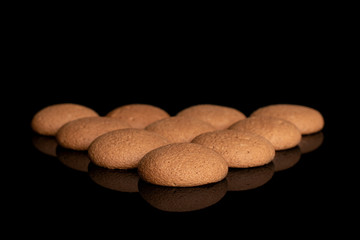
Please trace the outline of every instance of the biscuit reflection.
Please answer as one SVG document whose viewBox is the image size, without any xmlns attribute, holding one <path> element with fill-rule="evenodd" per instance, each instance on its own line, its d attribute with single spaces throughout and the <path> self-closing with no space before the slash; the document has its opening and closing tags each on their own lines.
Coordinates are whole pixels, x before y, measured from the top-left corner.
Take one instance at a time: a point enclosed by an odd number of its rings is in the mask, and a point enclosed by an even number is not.
<svg viewBox="0 0 360 240">
<path fill-rule="evenodd" d="M 221 200 L 225 195 L 227 191 L 227 181 L 223 180 L 220 182 L 197 187 L 180 188 L 176 187 L 167 187 L 154 185 L 141 180 L 139 182 L 139 192 L 142 198 L 152 206 L 160 210 L 170 212 L 187 212 L 194 211 L 206 208 L 211 206 L 215 204 Z"/>
<path fill-rule="evenodd" d="M 275 172 L 282 171 L 290 168 L 296 165 L 299 161 L 301 157 L 301 151 L 299 146 L 289 149 L 280 151 L 276 151 L 275 156 L 275 157 L 273 160 L 273 162 L 275 166 Z"/>
<path fill-rule="evenodd" d="M 319 148 L 322 144 L 324 140 L 324 136 L 323 132 L 318 132 L 318 133 L 307 135 L 302 136 L 302 139 L 299 145 L 302 154 L 303 154 L 311 152 Z"/>
<path fill-rule="evenodd" d="M 260 167 L 242 169 L 234 168 L 230 168 L 226 179 L 228 187 L 228 191 L 243 191 L 257 188 L 267 183 L 273 176 L 275 172 L 275 166 L 273 162 Z"/>
<path fill-rule="evenodd" d="M 59 160 L 62 163 L 66 166 L 72 169 L 83 172 L 87 172 L 88 170 L 88 166 L 90 162 L 90 160 L 88 156 L 87 151 L 77 151 L 69 149 L 64 148 L 60 146 L 58 146 L 56 150 L 56 153 Z"/>
<path fill-rule="evenodd" d="M 56 141 L 55 137 L 45 136 L 44 136 L 36 134 L 32 137 L 32 143 L 35 148 L 39 151 L 47 155 L 51 156 L 56 157 L 56 149 L 58 145 L 57 141 Z"/>
<path fill-rule="evenodd" d="M 110 169 L 103 168 L 95 165 L 91 162 L 88 167 L 88 172 L 89 176 L 92 180 L 92 181 L 101 186 L 113 190 L 123 192 L 138 192 L 138 185 L 139 177 L 136 170 L 132 169 L 128 170 Z"/>
</svg>

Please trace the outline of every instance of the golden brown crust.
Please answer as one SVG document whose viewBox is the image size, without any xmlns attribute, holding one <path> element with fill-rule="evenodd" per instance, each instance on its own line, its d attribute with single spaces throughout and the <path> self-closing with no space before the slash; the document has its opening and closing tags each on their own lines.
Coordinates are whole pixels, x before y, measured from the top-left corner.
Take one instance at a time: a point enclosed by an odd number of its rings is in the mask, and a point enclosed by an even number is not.
<svg viewBox="0 0 360 240">
<path fill-rule="evenodd" d="M 239 121 L 229 127 L 229 129 L 236 130 L 248 131 L 259 135 L 264 137 L 271 142 L 275 149 L 276 150 L 283 150 L 295 147 L 300 143 L 301 139 L 301 134 L 297 127 L 293 124 L 285 120 L 277 118 L 269 117 L 251 117 Z"/>
<path fill-rule="evenodd" d="M 128 128 L 109 132 L 95 139 L 90 146 L 88 150 L 89 157 L 93 163 L 104 168 L 115 169 L 127 169 L 136 168 L 140 160 L 145 154 L 154 149 L 164 145 L 169 144 L 169 141 L 161 136 L 155 133 L 140 129 Z"/>
<path fill-rule="evenodd" d="M 322 130 L 324 126 L 324 119 L 321 113 L 315 109 L 306 106 L 290 104 L 275 104 L 273 105 L 269 105 L 258 109 L 251 114 L 251 116 L 263 116 L 274 117 L 284 119 L 294 124 L 300 131 L 304 135 L 310 134 L 318 132 Z"/>
<path fill-rule="evenodd" d="M 143 157 L 138 166 L 138 171 L 140 178 L 150 183 L 163 186 L 182 187 L 191 187 L 198 186 L 221 181 L 226 177 L 228 170 L 228 166 L 226 160 L 218 153 L 210 149 L 195 143 L 174 143 L 152 150 Z"/>
<path fill-rule="evenodd" d="M 192 140 L 193 143 L 197 143 L 212 149 L 219 153 L 227 160 L 229 167 L 236 168 L 245 168 L 262 166 L 271 162 L 275 155 L 275 150 L 272 144 L 262 136 L 254 134 L 250 132 L 231 130 L 217 130 L 219 131 L 210 132 L 199 135 Z"/>
<path fill-rule="evenodd" d="M 87 118 L 83 118 L 72 121 L 66 124 L 60 128 L 56 136 L 59 145 L 65 148 L 76 150 L 87 150 L 93 140 L 94 140 L 101 135 L 111 131 L 119 129 L 130 128 L 130 125 L 126 122 L 120 119 L 115 118 L 101 117 L 89 117 Z"/>
<path fill-rule="evenodd" d="M 129 105 L 124 105 L 114 109 L 105 116 L 110 117 L 119 118 L 123 119 L 129 123 L 133 128 L 137 128 L 142 129 L 153 122 L 166 118 L 171 117 L 167 112 L 160 108 L 152 105 L 144 104 L 127 104 Z"/>
<path fill-rule="evenodd" d="M 177 116 L 184 116 L 199 119 L 208 123 L 215 127 L 218 130 L 227 128 L 235 122 L 247 118 L 244 114 L 238 110 L 234 108 L 224 106 L 209 104 L 198 104 L 200 105 L 195 105 L 184 109 L 177 114 Z"/>
<path fill-rule="evenodd" d="M 65 124 L 71 121 L 81 118 L 98 116 L 98 113 L 88 107 L 77 104 L 69 103 L 63 103 L 61 104 L 56 104 L 48 106 L 42 109 L 35 114 L 32 120 L 31 125 L 32 129 L 39 134 L 44 135 L 51 136 L 55 136 L 58 130 Z"/>
<path fill-rule="evenodd" d="M 213 126 L 205 122 L 195 118 L 176 116 L 157 121 L 151 124 L 144 129 L 154 132 L 161 135 L 173 143 L 185 142 L 189 142 L 195 137 L 200 134 L 216 130 Z"/>
</svg>

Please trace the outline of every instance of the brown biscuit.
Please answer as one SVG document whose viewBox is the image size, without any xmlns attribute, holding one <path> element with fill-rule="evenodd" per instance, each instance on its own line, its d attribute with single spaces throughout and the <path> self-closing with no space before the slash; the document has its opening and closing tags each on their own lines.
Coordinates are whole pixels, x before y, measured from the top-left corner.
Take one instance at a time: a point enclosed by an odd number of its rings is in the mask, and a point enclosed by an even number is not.
<svg viewBox="0 0 360 240">
<path fill-rule="evenodd" d="M 297 127 L 293 124 L 285 120 L 271 117 L 251 117 L 239 121 L 229 127 L 229 129 L 236 130 L 249 131 L 256 134 L 260 135 L 264 137 L 271 142 L 276 150 L 283 150 L 291 148 L 296 146 L 300 143 L 301 139 L 301 134 Z"/>
<path fill-rule="evenodd" d="M 150 184 L 143 181 L 139 181 L 139 190 L 140 196 L 152 206 L 160 210 L 170 212 L 187 212 L 194 211 L 206 208 L 211 206 L 215 204 L 221 200 L 225 195 L 227 191 L 227 183 L 225 179 L 221 181 L 213 184 L 208 184 L 203 186 L 183 188 L 171 187 L 167 187 Z"/>
<path fill-rule="evenodd" d="M 88 150 L 89 157 L 93 163 L 99 166 L 110 169 L 127 169 L 136 168 L 140 160 L 145 154 L 154 149 L 164 145 L 169 144 L 169 141 L 160 135 L 152 132 L 140 129 L 129 128 L 127 129 L 115 130 L 102 135 L 93 141 Z"/>
<path fill-rule="evenodd" d="M 227 161 L 230 168 L 245 168 L 262 166 L 271 162 L 275 155 L 275 150 L 272 144 L 262 136 L 254 134 L 250 132 L 231 130 L 220 130 L 202 134 L 194 138 L 191 142 L 203 145 L 214 150 L 223 156 Z"/>
<path fill-rule="evenodd" d="M 294 124 L 300 131 L 302 135 L 310 134 L 318 132 L 322 130 L 324 126 L 324 118 L 320 112 L 312 108 L 306 106 L 289 104 L 276 104 L 272 105 L 269 105 L 258 109 L 251 114 L 251 116 L 263 116 L 274 117 L 284 119 Z"/>
<path fill-rule="evenodd" d="M 148 182 L 156 185 L 178 187 L 191 187 L 198 186 L 221 181 L 225 178 L 228 172 L 228 166 L 226 160 L 221 155 L 214 151 L 201 145 L 192 143 L 174 143 L 152 150 L 143 157 L 139 163 L 138 168 L 138 172 L 141 179 Z"/>
<path fill-rule="evenodd" d="M 208 123 L 214 126 L 218 130 L 227 128 L 234 123 L 238 121 L 246 118 L 246 116 L 241 112 L 234 108 L 224 106 L 208 104 L 198 104 L 200 105 L 195 105 L 182 110 L 176 116 L 185 116 L 199 119 Z"/>
<path fill-rule="evenodd" d="M 161 135 L 173 143 L 185 142 L 189 142 L 195 137 L 200 134 L 207 132 L 217 130 L 213 126 L 205 122 L 198 119 L 194 118 L 176 116 L 157 121 L 151 124 L 144 129 L 154 132 Z"/>
<path fill-rule="evenodd" d="M 32 120 L 31 125 L 32 129 L 39 134 L 44 135 L 51 136 L 55 136 L 60 127 L 69 122 L 81 118 L 98 116 L 98 113 L 88 107 L 77 104 L 69 103 L 64 103 L 58 104 L 48 106 L 42 109 L 35 114 Z"/>
<path fill-rule="evenodd" d="M 87 150 L 93 140 L 94 140 L 101 135 L 114 130 L 126 128 L 130 128 L 130 125 L 126 121 L 119 119 L 115 118 L 101 117 L 89 117 L 87 118 L 77 119 L 66 124 L 60 128 L 56 136 L 59 145 L 65 148 L 76 150 Z"/>
<path fill-rule="evenodd" d="M 153 122 L 166 118 L 170 117 L 168 113 L 162 109 L 158 107 L 152 105 L 144 104 L 127 104 L 129 105 L 124 105 L 117 108 L 109 112 L 106 116 L 109 117 L 120 118 L 125 120 L 134 128 L 138 128 L 142 129 Z"/>
</svg>

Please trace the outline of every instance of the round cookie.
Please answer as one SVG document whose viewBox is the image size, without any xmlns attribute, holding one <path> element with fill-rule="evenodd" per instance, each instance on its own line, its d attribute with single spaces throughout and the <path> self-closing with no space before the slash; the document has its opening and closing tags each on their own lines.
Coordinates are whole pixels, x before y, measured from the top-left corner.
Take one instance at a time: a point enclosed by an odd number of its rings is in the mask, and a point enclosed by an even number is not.
<svg viewBox="0 0 360 240">
<path fill-rule="evenodd" d="M 154 149 L 164 145 L 169 144 L 169 141 L 160 135 L 152 132 L 140 129 L 129 128 L 127 129 L 115 130 L 102 135 L 94 140 L 89 147 L 88 152 L 91 161 L 98 166 L 110 169 L 127 169 L 136 168 L 140 160 L 145 154 Z"/>
<path fill-rule="evenodd" d="M 274 117 L 284 119 L 294 124 L 300 130 L 301 134 L 305 135 L 314 133 L 318 132 L 322 130 L 324 126 L 324 119 L 321 113 L 315 109 L 306 106 L 290 104 L 275 104 L 273 105 L 269 105 L 258 109 L 251 114 L 251 116 L 263 116 Z"/>
<path fill-rule="evenodd" d="M 80 118 L 98 116 L 98 113 L 88 107 L 77 104 L 69 103 L 64 103 L 60 104 L 56 104 L 48 106 L 42 109 L 35 114 L 31 122 L 31 126 L 33 130 L 39 134 L 44 135 L 51 136 L 55 136 L 60 127 L 69 122 Z"/>
<path fill-rule="evenodd" d="M 124 105 L 114 109 L 105 116 L 109 117 L 120 118 L 125 120 L 134 128 L 138 128 L 142 129 L 151 123 L 156 121 L 162 119 L 170 117 L 170 116 L 167 112 L 160 108 L 152 105 L 144 104 L 127 104 L 129 105 Z"/>
<path fill-rule="evenodd" d="M 208 123 L 215 127 L 218 130 L 227 128 L 234 123 L 238 121 L 246 118 L 246 116 L 241 112 L 234 108 L 224 106 L 209 104 L 198 104 L 200 105 L 195 105 L 184 109 L 177 114 L 177 116 L 184 116 L 199 119 Z"/>
<path fill-rule="evenodd" d="M 176 116 L 157 121 L 151 124 L 144 129 L 157 133 L 161 135 L 173 143 L 185 142 L 189 142 L 195 137 L 200 134 L 216 130 L 213 126 L 205 122 L 198 119 L 194 118 Z"/>
<path fill-rule="evenodd" d="M 271 117 L 251 117 L 239 121 L 229 127 L 229 129 L 236 130 L 248 131 L 259 135 L 264 137 L 271 142 L 275 149 L 276 150 L 283 150 L 295 147 L 300 143 L 302 137 L 300 132 L 297 127 L 293 124 L 285 120 Z"/>
<path fill-rule="evenodd" d="M 157 185 L 177 187 L 193 187 L 221 181 L 225 178 L 228 172 L 228 166 L 226 160 L 221 155 L 214 151 L 201 145 L 192 143 L 173 143 L 153 150 L 146 154 L 139 163 L 138 167 L 138 171 L 140 178 L 147 182 Z"/>
<path fill-rule="evenodd" d="M 101 135 L 114 130 L 126 128 L 130 128 L 130 125 L 125 121 L 120 119 L 104 117 L 90 117 L 86 118 L 83 118 L 72 121 L 66 124 L 60 128 L 56 136 L 59 145 L 65 148 L 76 150 L 87 150 L 93 140 L 94 140 Z"/>
<path fill-rule="evenodd" d="M 268 140 L 261 136 L 249 132 L 232 130 L 220 130 L 202 134 L 196 137 L 192 141 L 192 143 L 200 144 L 214 150 L 223 156 L 227 161 L 229 167 L 234 168 L 245 168 L 262 166 L 271 162 L 275 155 L 275 150 L 272 144 Z"/>
</svg>

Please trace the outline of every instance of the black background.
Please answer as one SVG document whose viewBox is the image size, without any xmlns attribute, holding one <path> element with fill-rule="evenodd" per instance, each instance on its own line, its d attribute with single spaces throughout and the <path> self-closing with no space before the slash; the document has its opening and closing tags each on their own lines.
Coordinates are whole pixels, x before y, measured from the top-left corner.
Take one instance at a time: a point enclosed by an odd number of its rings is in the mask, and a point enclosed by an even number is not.
<svg viewBox="0 0 360 240">
<path fill-rule="evenodd" d="M 155 31 L 145 31 L 138 35 L 121 32 L 116 33 L 96 27 L 96 32 L 81 27 L 61 28 L 61 23 L 29 22 L 23 21 L 18 30 L 19 35 L 11 35 L 13 50 L 7 61 L 8 85 L 3 90 L 3 105 L 10 118 L 5 120 L 11 144 L 4 150 L 13 153 L 4 164 L 10 163 L 9 167 L 3 168 L 11 192 L 7 195 L 13 212 L 9 218 L 11 222 L 32 223 L 36 226 L 25 231 L 38 233 L 42 229 L 53 230 L 52 234 L 66 234 L 72 231 L 81 234 L 131 233 L 137 235 L 146 227 L 151 227 L 145 233 L 163 235 L 165 229 L 176 235 L 192 231 L 200 236 L 207 234 L 236 232 L 253 234 L 270 233 L 276 236 L 294 236 L 333 231 L 324 222 L 332 223 L 338 214 L 346 212 L 344 204 L 339 208 L 335 198 L 345 195 L 340 180 L 346 173 L 339 162 L 349 160 L 344 155 L 344 148 L 340 146 L 346 125 L 341 120 L 349 113 L 347 108 L 356 96 L 350 93 L 352 86 L 346 83 L 348 70 L 342 54 L 347 45 L 336 45 L 336 41 L 326 32 L 313 30 L 303 31 L 287 29 L 287 34 L 280 34 L 284 30 L 264 27 L 255 34 L 244 34 L 242 38 L 235 38 L 236 34 L 212 35 L 210 31 L 205 34 L 194 31 L 188 36 L 168 30 L 165 39 Z M 234 107 L 248 115 L 259 107 L 277 103 L 291 103 L 309 106 L 319 110 L 325 118 L 324 142 L 316 151 L 302 155 L 300 161 L 290 169 L 275 173 L 271 180 L 259 188 L 238 192 L 229 192 L 217 203 L 204 209 L 190 212 L 176 213 L 159 210 L 153 207 L 142 198 L 139 193 L 126 193 L 103 188 L 92 181 L 87 173 L 68 168 L 55 157 L 46 155 L 37 150 L 32 143 L 33 133 L 30 127 L 32 116 L 41 109 L 49 105 L 64 102 L 79 103 L 92 108 L 102 116 L 119 105 L 134 103 L 154 104 L 173 115 L 184 108 L 195 104 L 208 103 Z"/>
</svg>

